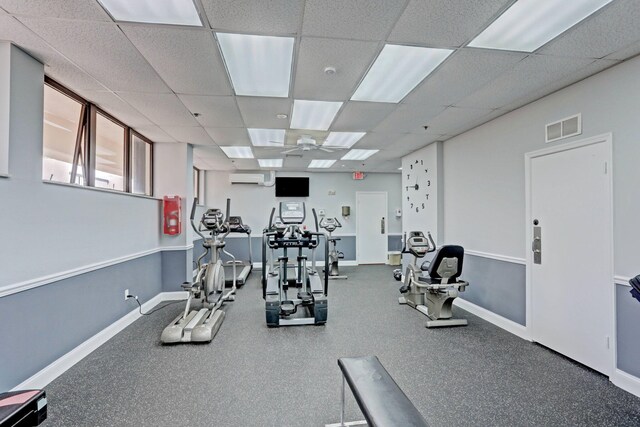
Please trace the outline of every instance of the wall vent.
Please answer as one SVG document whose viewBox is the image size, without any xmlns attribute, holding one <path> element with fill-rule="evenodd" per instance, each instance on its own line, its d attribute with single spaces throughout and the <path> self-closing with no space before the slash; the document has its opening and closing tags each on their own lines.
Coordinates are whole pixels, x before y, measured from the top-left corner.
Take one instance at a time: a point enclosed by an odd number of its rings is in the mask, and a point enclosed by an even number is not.
<svg viewBox="0 0 640 427">
<path fill-rule="evenodd" d="M 545 140 L 547 143 L 574 136 L 582 133 L 582 129 L 581 114 L 578 114 L 546 125 L 546 131 Z"/>
</svg>

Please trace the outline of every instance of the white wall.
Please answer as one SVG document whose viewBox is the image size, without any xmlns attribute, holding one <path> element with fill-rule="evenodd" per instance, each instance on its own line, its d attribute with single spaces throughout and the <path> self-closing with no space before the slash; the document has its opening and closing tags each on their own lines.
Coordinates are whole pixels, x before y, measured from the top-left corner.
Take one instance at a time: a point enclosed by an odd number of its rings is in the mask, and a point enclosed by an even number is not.
<svg viewBox="0 0 640 427">
<path fill-rule="evenodd" d="M 0 42 L 0 71 L 0 175 L 7 175 L 9 172 L 8 166 L 9 158 L 9 136 L 10 108 L 10 68 L 11 44 L 7 42 Z"/>
<path fill-rule="evenodd" d="M 525 193 L 524 154 L 550 145 L 544 143 L 545 124 L 578 113 L 582 113 L 583 134 L 551 144 L 557 145 L 609 132 L 613 132 L 613 153 L 615 274 L 625 276 L 633 276 L 640 273 L 640 260 L 638 246 L 640 239 L 640 222 L 637 215 L 640 210 L 640 174 L 637 169 L 640 156 L 640 132 L 638 126 L 640 114 L 640 56 L 589 78 L 510 113 L 444 143 L 445 240 L 461 242 L 467 249 L 521 258 L 525 258 Z"/>
<path fill-rule="evenodd" d="M 401 208 L 400 174 L 366 174 L 365 180 L 353 181 L 351 173 L 310 173 L 278 172 L 276 176 L 309 176 L 309 197 L 304 199 L 307 207 L 307 226 L 312 224 L 311 208 L 324 209 L 328 217 L 337 217 L 344 227 L 336 231 L 334 235 L 355 234 L 356 222 L 356 191 L 388 191 L 388 207 L 389 227 L 388 232 L 392 234 L 401 232 L 401 219 L 395 217 L 395 209 Z M 282 198 L 275 199 L 275 187 L 266 187 L 250 184 L 229 184 L 229 172 L 221 172 L 207 171 L 206 198 L 208 207 L 218 207 L 224 210 L 227 197 L 231 197 L 231 214 L 242 216 L 244 222 L 251 226 L 255 234 L 259 234 L 268 223 L 270 211 Z M 341 216 L 341 206 L 351 206 L 351 215 L 348 219 Z M 335 191 L 335 195 L 328 195 L 330 190 Z"/>
<path fill-rule="evenodd" d="M 10 155 L 11 177 L 0 179 L 0 222 L 2 229 L 0 236 L 0 258 L 1 262 L 0 287 L 32 280 L 159 247 L 160 203 L 156 200 L 42 182 L 43 65 L 12 45 L 11 50 L 11 100 Z M 0 63 L 0 68 L 9 66 L 4 63 Z"/>
</svg>

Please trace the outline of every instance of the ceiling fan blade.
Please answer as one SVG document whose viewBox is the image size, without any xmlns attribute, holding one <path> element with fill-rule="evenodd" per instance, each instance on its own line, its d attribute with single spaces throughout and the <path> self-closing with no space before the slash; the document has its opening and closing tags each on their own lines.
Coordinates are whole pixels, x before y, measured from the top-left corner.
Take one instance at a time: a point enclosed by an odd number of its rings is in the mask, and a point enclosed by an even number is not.
<svg viewBox="0 0 640 427">
<path fill-rule="evenodd" d="M 321 147 L 317 147 L 321 150 L 329 153 L 333 153 L 333 150 L 331 149 Z"/>
<path fill-rule="evenodd" d="M 292 149 L 286 150 L 280 153 L 283 154 L 287 154 L 298 150 L 298 148 L 294 148 Z"/>
</svg>

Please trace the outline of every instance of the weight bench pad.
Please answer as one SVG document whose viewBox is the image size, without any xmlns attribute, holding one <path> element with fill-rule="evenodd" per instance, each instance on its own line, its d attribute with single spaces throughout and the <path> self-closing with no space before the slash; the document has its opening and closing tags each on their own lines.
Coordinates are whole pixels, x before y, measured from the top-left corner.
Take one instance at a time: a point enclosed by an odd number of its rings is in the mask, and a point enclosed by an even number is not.
<svg viewBox="0 0 640 427">
<path fill-rule="evenodd" d="M 367 422 L 370 427 L 393 427 L 398 426 L 415 427 L 428 426 L 427 422 L 400 388 L 382 365 L 376 356 L 364 356 L 366 357 L 344 358 L 338 359 L 338 364 Z"/>
</svg>

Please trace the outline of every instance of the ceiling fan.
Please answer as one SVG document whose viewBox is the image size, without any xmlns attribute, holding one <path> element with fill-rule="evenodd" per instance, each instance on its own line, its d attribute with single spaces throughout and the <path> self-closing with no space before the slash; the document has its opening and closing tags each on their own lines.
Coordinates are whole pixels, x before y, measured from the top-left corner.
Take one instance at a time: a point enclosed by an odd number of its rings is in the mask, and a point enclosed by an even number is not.
<svg viewBox="0 0 640 427">
<path fill-rule="evenodd" d="M 297 147 L 291 148 L 281 152 L 281 154 L 288 154 L 297 151 L 306 151 L 319 150 L 331 153 L 337 150 L 343 150 L 347 147 L 341 147 L 333 146 L 329 148 L 326 148 L 318 144 L 315 138 L 307 135 L 304 135 L 297 139 L 296 146 Z M 327 140 L 325 139 L 323 142 Z"/>
</svg>

